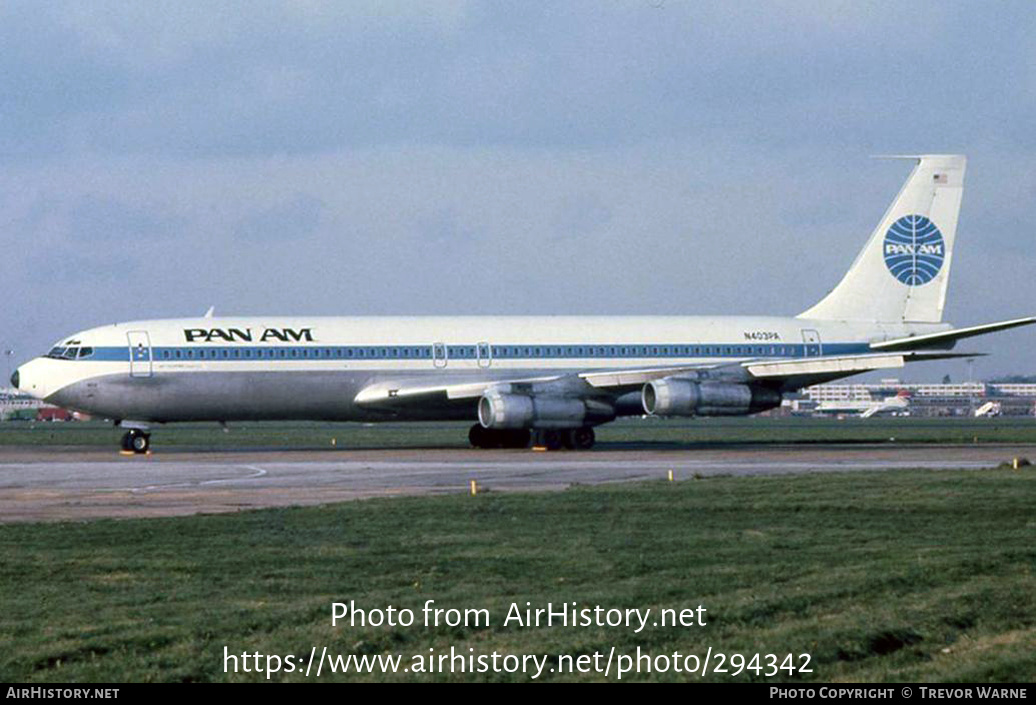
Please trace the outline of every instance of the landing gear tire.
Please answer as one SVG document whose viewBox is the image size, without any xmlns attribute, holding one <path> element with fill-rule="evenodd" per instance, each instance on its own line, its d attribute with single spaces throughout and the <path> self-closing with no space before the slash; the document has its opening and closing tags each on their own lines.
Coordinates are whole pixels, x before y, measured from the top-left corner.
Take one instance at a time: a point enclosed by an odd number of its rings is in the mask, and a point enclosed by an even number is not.
<svg viewBox="0 0 1036 705">
<path fill-rule="evenodd" d="M 487 440 L 486 435 L 487 429 L 476 423 L 469 430 L 468 438 L 471 445 L 476 448 L 485 448 Z"/>
<path fill-rule="evenodd" d="M 519 429 L 508 432 L 507 443 L 504 447 L 509 448 L 514 448 L 519 449 L 528 447 L 531 436 L 530 430 L 526 429 Z"/>
<path fill-rule="evenodd" d="M 564 440 L 562 433 L 556 430 L 544 430 L 537 433 L 536 445 L 543 447 L 551 451 L 558 450 L 562 447 Z"/>
<path fill-rule="evenodd" d="M 524 448 L 529 444 L 530 432 L 526 429 L 503 430 L 499 429 L 486 429 L 480 424 L 476 424 L 471 427 L 468 435 L 470 444 L 477 448 Z"/>
<path fill-rule="evenodd" d="M 593 447 L 595 440 L 595 431 L 590 427 L 577 428 L 566 433 L 565 443 L 566 447 L 578 450 L 588 450 Z"/>
<path fill-rule="evenodd" d="M 139 454 L 144 454 L 148 452 L 150 448 L 150 434 L 134 429 L 124 434 L 121 441 L 121 446 L 123 450 Z"/>
</svg>

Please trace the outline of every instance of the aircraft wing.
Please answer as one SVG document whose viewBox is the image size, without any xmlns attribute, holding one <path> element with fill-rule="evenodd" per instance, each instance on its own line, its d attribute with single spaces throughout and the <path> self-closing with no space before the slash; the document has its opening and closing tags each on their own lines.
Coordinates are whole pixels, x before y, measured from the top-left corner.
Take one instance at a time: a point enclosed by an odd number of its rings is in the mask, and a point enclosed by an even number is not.
<svg viewBox="0 0 1036 705">
<path fill-rule="evenodd" d="M 651 380 L 684 376 L 742 383 L 754 381 L 774 389 L 787 391 L 868 371 L 897 368 L 913 361 L 980 356 L 970 353 L 909 351 L 775 360 L 768 359 L 731 363 L 596 370 L 527 376 L 516 376 L 482 373 L 459 374 L 448 381 L 424 377 L 380 380 L 362 389 L 353 400 L 358 406 L 389 412 L 405 408 L 462 406 L 475 401 L 489 390 L 509 388 L 514 391 L 535 394 L 587 397 L 620 394 L 638 390 Z"/>
<path fill-rule="evenodd" d="M 784 391 L 791 391 L 870 371 L 900 368 L 909 362 L 957 358 L 982 357 L 984 353 L 958 353 L 931 351 L 906 351 L 902 352 L 875 353 L 839 356 L 823 356 L 783 360 L 748 361 L 741 364 L 751 380 L 757 380 L 766 385 Z"/>
<path fill-rule="evenodd" d="M 427 378 L 404 378 L 378 381 L 362 389 L 354 399 L 354 403 L 365 408 L 391 410 L 411 406 L 430 404 L 442 406 L 474 401 L 490 389 L 515 388 L 531 393 L 588 396 L 599 395 L 603 393 L 639 389 L 647 381 L 669 376 L 692 373 L 716 368 L 716 364 L 703 364 L 692 366 L 670 366 L 649 368 L 578 372 L 567 371 L 536 376 L 521 376 L 460 374 L 446 382 L 432 382 Z"/>
<path fill-rule="evenodd" d="M 673 376 L 699 376 L 704 379 L 742 383 L 755 381 L 772 388 L 788 391 L 865 372 L 903 367 L 908 362 L 940 359 L 984 356 L 980 353 L 962 353 L 910 351 L 890 353 L 869 353 L 854 355 L 822 356 L 791 359 L 766 359 L 678 368 L 668 367 L 648 368 L 636 370 L 595 371 L 578 374 L 592 387 L 619 391 L 631 391 L 653 380 Z"/>
<path fill-rule="evenodd" d="M 410 379 L 406 378 L 379 381 L 364 388 L 354 397 L 354 402 L 360 406 L 390 408 L 423 400 L 454 401 L 479 398 L 489 387 L 505 384 L 531 384 L 547 382 L 558 379 L 560 375 L 535 377 L 495 378 L 486 377 L 476 378 L 460 377 L 448 383 L 431 383 L 425 378 Z"/>
</svg>

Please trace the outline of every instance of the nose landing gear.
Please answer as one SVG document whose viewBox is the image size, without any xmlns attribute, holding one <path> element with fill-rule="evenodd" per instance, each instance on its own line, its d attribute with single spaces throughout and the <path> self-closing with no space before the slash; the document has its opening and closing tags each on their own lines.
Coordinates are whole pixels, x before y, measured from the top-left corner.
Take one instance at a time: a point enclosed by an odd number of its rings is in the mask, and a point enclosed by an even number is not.
<svg viewBox="0 0 1036 705">
<path fill-rule="evenodd" d="M 148 452 L 150 448 L 150 434 L 137 429 L 131 429 L 122 436 L 121 443 L 122 450 L 136 454 L 144 454 Z"/>
</svg>

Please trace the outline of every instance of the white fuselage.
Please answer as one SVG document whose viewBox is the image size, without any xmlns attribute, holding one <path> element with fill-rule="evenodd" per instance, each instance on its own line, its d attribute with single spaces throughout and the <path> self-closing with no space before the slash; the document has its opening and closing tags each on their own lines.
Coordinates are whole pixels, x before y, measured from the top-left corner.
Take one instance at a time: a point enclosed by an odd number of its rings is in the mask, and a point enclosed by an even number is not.
<svg viewBox="0 0 1036 705">
<path fill-rule="evenodd" d="M 83 331 L 59 342 L 49 356 L 37 358 L 19 368 L 20 389 L 63 406 L 109 417 L 144 421 L 303 418 L 358 420 L 383 417 L 356 407 L 354 397 L 364 387 L 389 378 L 488 379 L 530 373 L 735 363 L 751 359 L 784 359 L 867 352 L 870 342 L 944 330 L 948 324 L 883 324 L 822 321 L 787 317 L 624 317 L 524 316 L 518 317 L 292 317 L 166 319 L 115 324 Z M 411 417 L 439 418 L 430 408 Z M 457 419 L 456 410 L 444 416 Z"/>
</svg>

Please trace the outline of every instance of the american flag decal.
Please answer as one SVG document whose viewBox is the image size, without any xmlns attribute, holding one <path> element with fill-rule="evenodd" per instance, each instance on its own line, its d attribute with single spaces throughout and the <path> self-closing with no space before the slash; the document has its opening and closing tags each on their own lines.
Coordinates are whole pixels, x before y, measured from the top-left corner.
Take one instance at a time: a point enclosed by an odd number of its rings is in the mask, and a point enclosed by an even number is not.
<svg viewBox="0 0 1036 705">
<path fill-rule="evenodd" d="M 948 184 L 948 178 L 947 174 L 937 173 L 933 175 L 933 182 L 937 184 Z"/>
</svg>

